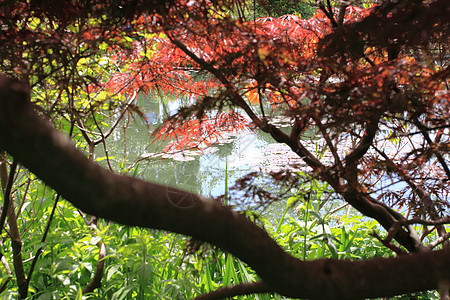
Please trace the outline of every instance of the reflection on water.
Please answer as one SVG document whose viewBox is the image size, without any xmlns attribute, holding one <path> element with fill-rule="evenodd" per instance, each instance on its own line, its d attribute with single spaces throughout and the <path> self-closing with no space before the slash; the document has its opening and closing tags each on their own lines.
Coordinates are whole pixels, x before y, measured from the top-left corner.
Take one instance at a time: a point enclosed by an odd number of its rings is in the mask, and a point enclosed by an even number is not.
<svg viewBox="0 0 450 300">
<path fill-rule="evenodd" d="M 291 164 L 298 164 L 300 160 L 286 149 L 271 145 L 274 141 L 269 135 L 262 132 L 247 132 L 236 135 L 225 134 L 222 142 L 202 151 L 197 150 L 168 154 L 163 152 L 164 145 L 160 141 L 156 144 L 150 140 L 150 133 L 159 126 L 164 118 L 177 112 L 180 103 L 174 102 L 167 104 L 146 99 L 141 99 L 139 104 L 144 112 L 144 120 L 138 118 L 126 120 L 128 125 L 125 131 L 116 130 L 111 138 L 107 140 L 107 144 L 110 156 L 114 157 L 114 161 L 118 164 L 126 157 L 126 166 L 141 158 L 147 158 L 139 163 L 138 176 L 145 180 L 177 187 L 204 195 L 214 197 L 224 194 L 226 169 L 228 178 L 228 186 L 232 186 L 235 181 L 252 171 L 256 171 L 262 169 L 279 169 L 284 168 Z M 105 156 L 99 150 L 96 157 Z"/>
<path fill-rule="evenodd" d="M 125 160 L 124 166 L 128 166 L 140 159 L 137 176 L 148 181 L 175 187 L 197 193 L 207 197 L 218 197 L 225 193 L 225 180 L 228 179 L 228 187 L 232 187 L 236 181 L 253 171 L 260 171 L 301 170 L 306 168 L 301 159 L 284 144 L 276 143 L 270 135 L 260 131 L 254 132 L 245 132 L 238 135 L 223 134 L 224 140 L 203 151 L 195 150 L 173 153 L 164 153 L 164 143 L 159 141 L 155 144 L 150 137 L 150 133 L 159 126 L 166 117 L 175 113 L 180 106 L 180 103 L 163 104 L 159 102 L 151 101 L 147 99 L 141 99 L 139 105 L 144 113 L 145 119 L 137 117 L 124 120 L 126 130 L 117 129 L 107 141 L 107 146 L 110 156 L 114 157 L 113 162 L 118 166 Z M 323 149 L 325 141 L 314 139 L 314 132 L 310 133 L 311 140 L 304 140 L 303 143 L 310 152 L 315 153 Z M 272 205 L 266 213 L 273 216 L 281 216 L 287 199 L 280 199 L 281 201 Z M 351 147 L 351 141 L 348 139 L 340 141 L 340 147 L 345 150 Z M 332 160 L 331 153 L 328 151 L 320 155 L 322 161 Z M 264 185 L 264 189 L 275 190 L 280 187 Z M 98 149 L 97 157 L 104 156 L 103 149 Z M 283 119 L 279 118 L 277 126 L 283 127 Z"/>
</svg>

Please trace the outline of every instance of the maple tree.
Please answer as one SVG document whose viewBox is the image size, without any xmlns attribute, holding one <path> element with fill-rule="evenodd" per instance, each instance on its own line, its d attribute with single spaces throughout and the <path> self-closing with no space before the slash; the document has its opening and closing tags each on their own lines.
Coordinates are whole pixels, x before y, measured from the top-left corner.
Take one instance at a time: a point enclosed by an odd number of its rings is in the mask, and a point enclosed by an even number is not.
<svg viewBox="0 0 450 300">
<path fill-rule="evenodd" d="M 10 10 L 1 12 L 2 30 L 0 54 L 2 71 L 27 83 L 31 88 L 33 101 L 44 114 L 59 124 L 56 116 L 67 116 L 73 130 L 80 130 L 92 158 L 93 146 L 103 143 L 112 130 L 102 132 L 98 113 L 118 108 L 120 117 L 110 111 L 106 118 L 116 117 L 113 129 L 126 112 L 140 112 L 134 103 L 137 94 L 157 91 L 177 97 L 188 97 L 187 103 L 155 132 L 155 140 L 171 139 L 165 150 L 199 148 L 213 144 L 223 131 L 257 128 L 270 134 L 276 142 L 287 144 L 308 166 L 310 176 L 329 184 L 336 194 L 364 215 L 376 220 L 387 232 L 386 238 L 377 237 L 399 257 L 359 262 L 328 260 L 305 262 L 288 255 L 261 229 L 244 217 L 217 202 L 175 189 L 109 173 L 86 159 L 71 144 L 37 116 L 27 101 L 27 91 L 4 77 L 1 82 L 0 146 L 77 207 L 90 214 L 124 224 L 174 231 L 214 244 L 242 259 L 260 275 L 262 282 L 212 292 L 210 296 L 271 291 L 293 297 L 340 299 L 386 296 L 438 288 L 443 298 L 448 295 L 450 275 L 448 186 L 450 175 L 448 163 L 450 106 L 448 88 L 448 8 L 445 1 L 385 1 L 367 10 L 343 2 L 334 7 L 330 1 L 319 1 L 317 13 L 310 20 L 288 15 L 277 18 L 268 17 L 250 21 L 230 15 L 240 1 L 190 1 L 150 1 L 73 3 L 63 0 L 64 6 L 51 6 L 49 1 L 1 3 Z M 302 138 L 308 128 L 317 131 L 322 147 L 333 158 L 325 162 L 306 148 Z M 289 132 L 280 129 L 273 121 L 280 113 L 289 118 Z"/>
</svg>

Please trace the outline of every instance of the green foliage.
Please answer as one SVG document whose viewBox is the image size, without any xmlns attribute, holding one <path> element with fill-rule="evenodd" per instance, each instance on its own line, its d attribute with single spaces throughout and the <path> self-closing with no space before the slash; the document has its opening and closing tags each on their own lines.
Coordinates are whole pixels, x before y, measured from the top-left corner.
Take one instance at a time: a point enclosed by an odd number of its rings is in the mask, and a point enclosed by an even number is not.
<svg viewBox="0 0 450 300">
<path fill-rule="evenodd" d="M 267 17 L 265 16 L 278 17 L 290 14 L 294 15 L 298 15 L 305 19 L 312 17 L 315 11 L 316 11 L 316 7 L 308 1 L 281 0 L 277 0 L 271 1 L 259 0 L 261 1 L 255 1 L 252 5 L 254 11 L 255 17 Z"/>
<path fill-rule="evenodd" d="M 86 225 L 84 216 L 66 202 L 60 201 L 46 242 L 41 245 L 40 240 L 55 198 L 55 193 L 36 180 L 27 181 L 26 172 L 22 170 L 17 178 L 22 184 L 16 191 L 18 198 L 24 198 L 18 220 L 21 227 L 26 229 L 23 234 L 24 246 L 22 250 L 26 269 L 31 265 L 28 257 L 32 257 L 40 246 L 45 247 L 30 281 L 30 299 L 189 299 L 224 286 L 258 280 L 255 272 L 230 254 L 180 235 L 159 231 L 128 227 L 101 221 L 95 230 Z M 346 207 L 329 214 L 343 203 L 329 200 L 329 187 L 316 180 L 305 179 L 295 195 L 287 199 L 284 210 L 280 216 L 267 219 L 259 215 L 257 219 L 261 224 L 286 251 L 299 258 L 310 260 L 321 258 L 362 259 L 380 256 L 393 256 L 380 242 L 369 235 L 379 229 L 377 223 L 361 216 Z M 90 294 L 81 295 L 82 288 L 89 283 L 95 270 L 98 259 L 100 241 L 106 244 L 105 270 L 102 279 L 102 286 Z M 1 299 L 13 299 L 17 297 L 16 277 L 8 276 L 9 280 L 7 287 L 0 295 Z M 252 295 L 236 299 L 285 299 L 278 295 Z M 8 238 L 2 248 L 7 262 L 13 262 Z M 418 299 L 434 299 L 435 294 L 430 292 L 414 295 Z M 24 196 L 26 186 L 29 190 Z"/>
<path fill-rule="evenodd" d="M 320 258 L 361 259 L 379 256 L 390 256 L 391 254 L 384 248 L 382 244 L 369 235 L 372 231 L 377 231 L 379 225 L 375 222 L 361 216 L 355 211 L 342 206 L 343 202 L 336 200 L 331 202 L 328 184 L 322 184 L 316 180 L 304 182 L 297 194 L 287 200 L 285 209 L 281 218 L 274 224 L 269 220 L 263 218 L 264 228 L 273 235 L 275 240 L 294 256 L 304 260 L 312 260 Z M 345 208 L 347 212 L 341 212 Z"/>
</svg>

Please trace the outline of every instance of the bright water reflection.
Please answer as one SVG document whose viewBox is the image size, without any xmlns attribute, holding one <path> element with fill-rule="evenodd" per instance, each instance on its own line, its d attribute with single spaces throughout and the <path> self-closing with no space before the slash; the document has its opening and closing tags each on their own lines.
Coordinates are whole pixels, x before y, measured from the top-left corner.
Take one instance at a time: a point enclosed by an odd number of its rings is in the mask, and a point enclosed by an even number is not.
<svg viewBox="0 0 450 300">
<path fill-rule="evenodd" d="M 274 141 L 269 135 L 259 131 L 242 133 L 236 136 L 229 136 L 223 143 L 214 145 L 207 154 L 193 156 L 188 152 L 180 153 L 176 156 L 186 161 L 177 161 L 171 158 L 161 158 L 167 155 L 149 158 L 139 163 L 138 176 L 145 180 L 180 188 L 207 196 L 217 197 L 225 193 L 225 173 L 227 169 L 228 181 L 228 186 L 232 186 L 234 182 L 250 172 L 265 169 L 278 169 L 290 163 L 298 163 L 298 158 L 293 154 L 286 156 L 288 151 L 279 149 L 273 145 Z M 148 99 L 141 99 L 139 104 L 145 113 L 146 121 L 139 118 L 124 120 L 127 124 L 125 131 L 118 128 L 107 142 L 109 154 L 114 157 L 115 162 L 120 163 L 125 156 L 128 165 L 144 155 L 150 156 L 154 153 L 163 152 L 164 145 L 159 142 L 155 144 L 150 138 L 150 132 L 160 125 L 165 116 L 175 113 L 180 104 L 176 103 L 164 104 L 158 101 L 152 101 Z M 101 150 L 96 157 L 104 156 Z"/>
</svg>

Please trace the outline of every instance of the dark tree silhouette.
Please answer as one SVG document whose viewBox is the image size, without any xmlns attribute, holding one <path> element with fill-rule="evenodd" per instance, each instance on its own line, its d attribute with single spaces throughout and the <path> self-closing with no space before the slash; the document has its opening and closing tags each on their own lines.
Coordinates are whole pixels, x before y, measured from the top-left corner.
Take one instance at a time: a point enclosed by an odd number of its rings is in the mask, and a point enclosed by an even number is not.
<svg viewBox="0 0 450 300">
<path fill-rule="evenodd" d="M 2 72 L 8 75 L 0 78 L 0 147 L 83 212 L 122 224 L 173 231 L 211 243 L 231 253 L 245 262 L 257 272 L 262 281 L 254 284 L 224 288 L 203 298 L 262 292 L 276 292 L 286 296 L 319 299 L 354 299 L 395 295 L 438 288 L 443 298 L 448 297 L 450 282 L 449 218 L 448 186 L 450 175 L 448 164 L 450 106 L 448 88 L 448 59 L 449 7 L 445 1 L 385 1 L 370 10 L 362 10 L 344 3 L 332 8 L 329 1 L 319 2 L 320 13 L 306 22 L 291 16 L 247 22 L 225 15 L 240 2 L 223 3 L 219 1 L 106 1 L 98 2 L 42 1 L 2 3 L 1 18 L 0 53 Z M 69 138 L 60 133 L 46 120 L 68 112 L 73 124 L 83 127 L 93 106 L 101 107 L 105 102 L 90 99 L 92 108 L 76 103 L 74 90 L 84 90 L 87 97 L 104 89 L 119 96 L 158 87 L 198 95 L 196 101 L 168 120 L 159 133 L 173 136 L 178 127 L 169 124 L 189 124 L 192 129 L 202 125 L 207 110 L 225 111 L 229 106 L 241 108 L 251 120 L 251 125 L 271 135 L 277 142 L 286 144 L 310 167 L 312 176 L 330 185 L 336 194 L 367 217 L 375 219 L 389 234 L 381 241 L 400 256 L 394 258 L 375 258 L 363 261 L 322 260 L 301 261 L 289 255 L 262 229 L 243 216 L 218 202 L 173 188 L 115 174 L 93 163 L 74 147 Z M 129 72 L 114 75 L 107 81 L 100 73 L 85 74 L 70 72 L 87 58 L 102 54 L 108 46 L 116 61 L 131 61 Z M 324 163 L 306 148 L 302 139 L 305 129 L 316 127 L 333 159 Z M 274 110 L 283 112 L 292 121 L 289 133 L 278 128 L 271 117 Z M 239 115 L 219 114 L 215 124 L 239 124 Z M 152 46 L 155 36 L 145 37 L 146 32 L 165 34 L 156 36 L 156 42 L 163 45 L 155 55 L 141 50 Z M 55 92 L 35 100 L 32 91 L 37 88 L 55 88 Z M 192 82 L 187 69 L 204 72 L 206 78 Z M 391 183 L 379 190 L 377 183 L 381 175 Z M 394 148 L 405 140 L 411 145 L 405 152 Z M 96 144 L 84 130 L 88 145 Z M 76 23 L 79 27 L 76 32 L 66 29 Z M 129 110 L 132 102 L 125 101 L 121 106 Z M 54 86 L 44 83 L 47 78 L 53 78 Z M 51 27 L 37 20 L 53 21 Z M 398 191 L 394 189 L 398 182 L 404 183 Z M 429 234 L 437 232 L 435 240 Z M 68 101 L 60 100 L 63 93 Z"/>
</svg>

